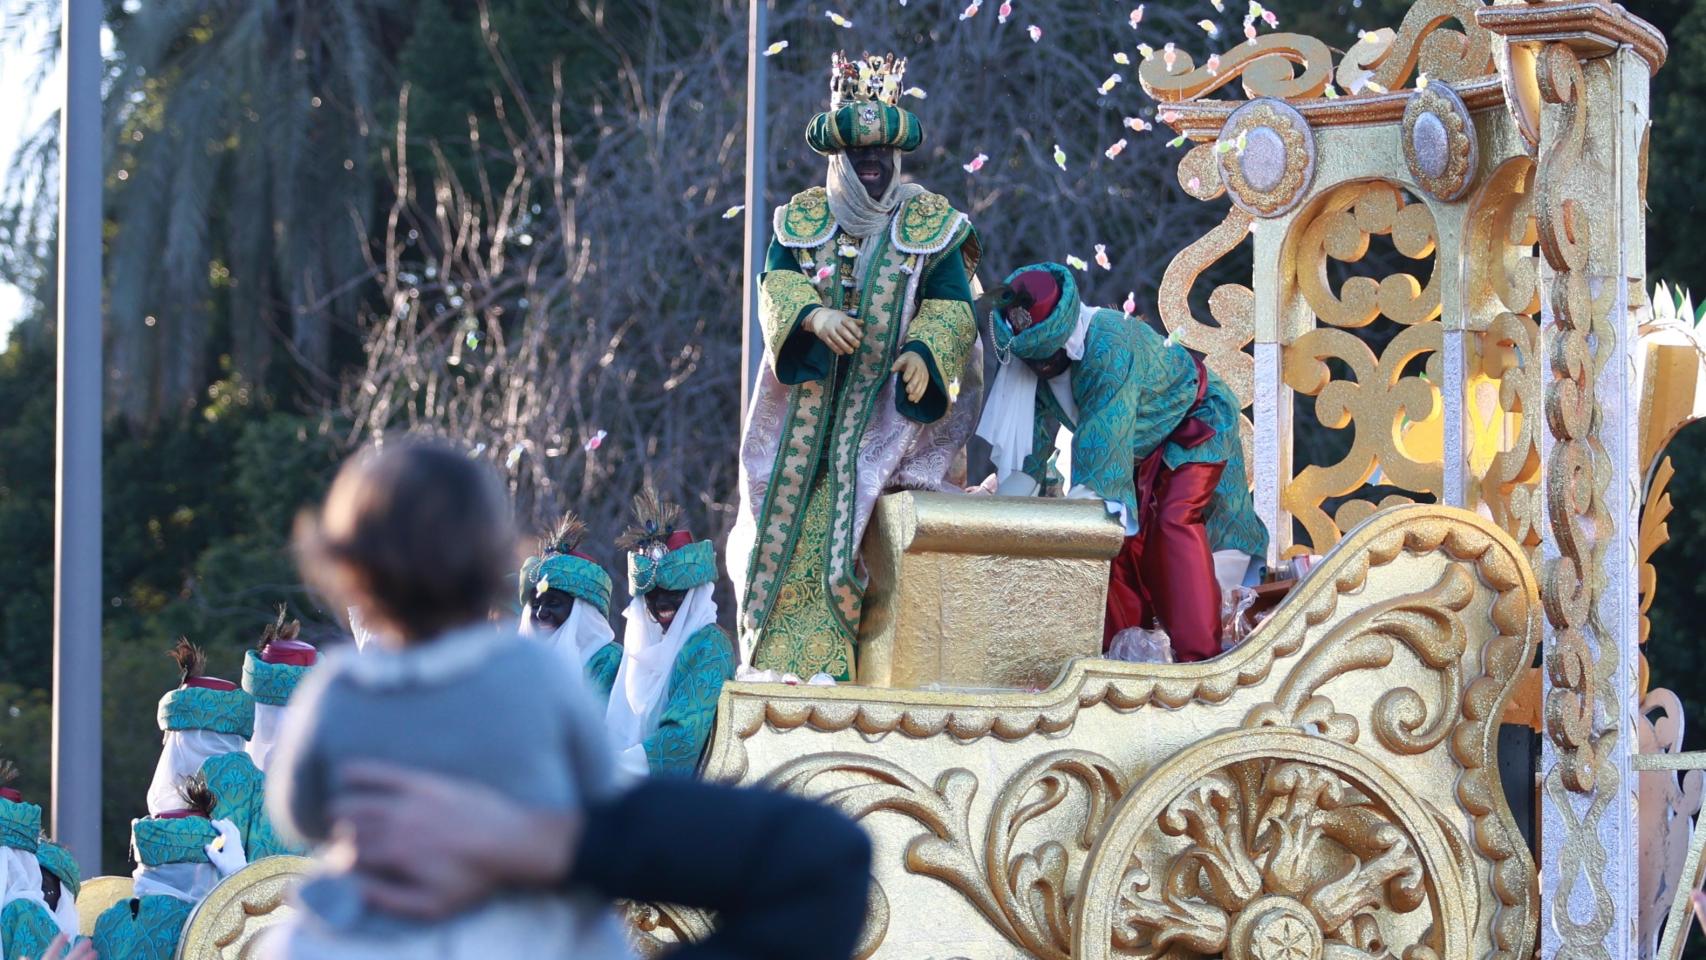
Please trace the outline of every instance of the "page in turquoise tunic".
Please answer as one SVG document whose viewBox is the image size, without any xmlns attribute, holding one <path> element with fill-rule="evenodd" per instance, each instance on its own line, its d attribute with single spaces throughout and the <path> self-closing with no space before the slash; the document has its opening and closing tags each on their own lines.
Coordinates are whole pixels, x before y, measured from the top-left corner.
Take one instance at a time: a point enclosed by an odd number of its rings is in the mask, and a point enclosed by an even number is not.
<svg viewBox="0 0 1706 960">
<path fill-rule="evenodd" d="M 4 944 L 6 960 L 36 960 L 43 957 L 52 940 L 60 933 L 57 923 L 41 901 L 19 899 L 11 901 L 0 913 L 0 943 Z"/>
<path fill-rule="evenodd" d="M 608 702 L 621 661 L 622 647 L 614 642 L 605 645 L 596 652 L 587 663 L 586 672 L 589 688 L 595 695 L 601 707 Z"/>
<path fill-rule="evenodd" d="M 174 960 L 179 940 L 193 907 L 190 902 L 171 896 L 153 895 L 118 902 L 101 914 L 96 923 L 93 939 L 95 948 L 101 960 Z"/>
<path fill-rule="evenodd" d="M 678 656 L 670 680 L 668 698 L 657 729 L 644 745 L 651 771 L 655 775 L 690 776 L 694 774 L 713 730 L 717 703 L 723 684 L 733 678 L 735 666 L 731 646 L 725 634 L 714 625 L 707 625 L 690 637 Z"/>
<path fill-rule="evenodd" d="M 232 753 L 211 758 L 203 764 L 202 770 L 215 797 L 214 819 L 230 819 L 242 834 L 245 853 L 250 862 L 269 856 L 303 854 L 304 850 L 289 846 L 278 836 L 266 811 L 265 798 L 265 776 L 246 753 Z"/>
</svg>

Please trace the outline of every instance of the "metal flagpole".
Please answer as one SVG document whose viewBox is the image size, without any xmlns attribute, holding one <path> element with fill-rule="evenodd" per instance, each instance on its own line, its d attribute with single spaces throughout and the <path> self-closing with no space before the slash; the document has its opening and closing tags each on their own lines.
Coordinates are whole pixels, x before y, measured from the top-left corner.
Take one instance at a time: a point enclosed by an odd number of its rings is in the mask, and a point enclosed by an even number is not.
<svg viewBox="0 0 1706 960">
<path fill-rule="evenodd" d="M 57 838 L 75 856 L 85 877 L 100 874 L 101 737 L 102 335 L 102 201 L 101 0 L 65 0 L 62 17 L 62 53 L 67 85 L 61 127 L 58 322 L 58 398 L 54 627 L 52 827 Z"/>
<path fill-rule="evenodd" d="M 744 310 L 742 332 L 742 379 L 741 406 L 736 418 L 744 417 L 761 363 L 762 339 L 758 318 L 758 277 L 768 245 L 769 226 L 765 202 L 768 149 L 766 139 L 767 91 L 763 52 L 767 45 L 767 0 L 749 0 L 749 11 L 745 218 L 746 230 L 743 263 Z"/>
</svg>

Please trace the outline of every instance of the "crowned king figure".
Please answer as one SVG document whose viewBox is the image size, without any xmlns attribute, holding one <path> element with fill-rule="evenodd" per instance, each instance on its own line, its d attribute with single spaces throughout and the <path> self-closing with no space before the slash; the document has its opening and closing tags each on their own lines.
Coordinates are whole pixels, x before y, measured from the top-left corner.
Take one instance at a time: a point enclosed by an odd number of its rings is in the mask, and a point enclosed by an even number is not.
<svg viewBox="0 0 1706 960">
<path fill-rule="evenodd" d="M 899 182 L 900 156 L 922 144 L 920 120 L 898 105 L 906 61 L 891 56 L 849 60 L 838 53 L 832 60 L 830 109 L 812 119 L 805 132 L 809 147 L 827 158 L 827 185 L 804 190 L 776 210 L 758 301 L 765 349 L 747 418 L 741 456 L 741 508 L 727 554 L 741 603 L 740 634 L 743 659 L 758 668 L 799 675 L 853 678 L 865 576 L 860 564 L 860 544 L 878 496 L 893 489 L 944 489 L 946 477 L 973 426 L 982 371 L 971 298 L 980 242 L 967 216 L 917 184 Z"/>
</svg>

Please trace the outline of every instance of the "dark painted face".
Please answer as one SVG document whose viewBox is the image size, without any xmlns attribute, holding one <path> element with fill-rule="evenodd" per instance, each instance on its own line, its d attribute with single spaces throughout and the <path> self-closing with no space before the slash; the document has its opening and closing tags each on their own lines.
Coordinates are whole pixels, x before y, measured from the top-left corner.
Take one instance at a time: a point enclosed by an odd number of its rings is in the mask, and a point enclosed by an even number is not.
<svg viewBox="0 0 1706 960">
<path fill-rule="evenodd" d="M 1071 363 L 1063 347 L 1049 357 L 1042 360 L 1027 359 L 1024 361 L 1038 377 L 1044 380 L 1052 379 L 1066 370 Z"/>
<path fill-rule="evenodd" d="M 41 870 L 43 896 L 50 911 L 56 910 L 61 896 L 61 881 L 57 876 L 46 870 Z"/>
<path fill-rule="evenodd" d="M 685 598 L 686 591 L 657 588 L 645 595 L 647 608 L 658 623 L 666 629 L 671 625 Z"/>
<path fill-rule="evenodd" d="M 864 147 L 848 149 L 845 156 L 872 199 L 879 199 L 884 195 L 893 179 L 895 171 L 894 158 L 895 150 L 885 147 Z"/>
<path fill-rule="evenodd" d="M 557 630 L 569 619 L 576 598 L 559 589 L 549 589 L 544 594 L 535 596 L 530 603 L 533 620 L 542 633 L 549 634 Z"/>
</svg>

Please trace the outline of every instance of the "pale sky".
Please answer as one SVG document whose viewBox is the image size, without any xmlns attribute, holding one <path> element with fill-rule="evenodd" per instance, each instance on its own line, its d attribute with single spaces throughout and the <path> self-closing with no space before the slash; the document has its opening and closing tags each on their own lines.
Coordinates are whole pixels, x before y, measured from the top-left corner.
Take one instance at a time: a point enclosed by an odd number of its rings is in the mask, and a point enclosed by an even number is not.
<svg viewBox="0 0 1706 960">
<path fill-rule="evenodd" d="M 52 110 L 52 105 L 63 97 L 64 82 L 62 71 L 56 69 L 43 85 L 38 96 L 31 96 L 29 81 L 42 40 L 38 37 L 29 37 L 0 59 L 0 164 L 9 163 L 16 145 L 23 134 L 45 120 Z M 4 349 L 7 333 L 26 310 L 26 299 L 23 292 L 0 281 L 0 349 Z"/>
</svg>

